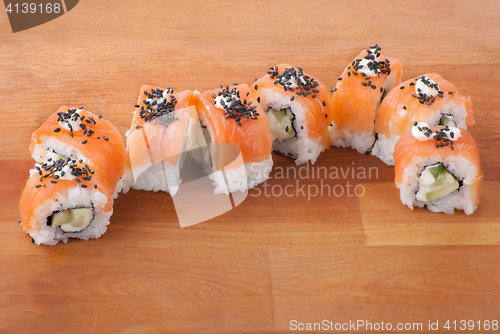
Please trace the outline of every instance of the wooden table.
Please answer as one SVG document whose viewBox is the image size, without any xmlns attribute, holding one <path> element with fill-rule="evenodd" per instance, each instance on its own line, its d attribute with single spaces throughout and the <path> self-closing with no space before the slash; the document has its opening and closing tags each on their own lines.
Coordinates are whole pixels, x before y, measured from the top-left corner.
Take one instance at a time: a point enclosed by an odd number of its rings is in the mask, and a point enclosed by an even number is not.
<svg viewBox="0 0 500 334">
<path fill-rule="evenodd" d="M 109 1 L 85 0 L 63 16 L 30 30 L 12 33 L 6 13 L 0 13 L 0 164 L 1 168 L 0 283 L 0 333 L 279 333 L 326 320 L 332 327 L 364 320 L 382 331 L 382 327 L 419 323 L 426 332 L 430 324 L 439 321 L 439 332 L 455 332 L 453 321 L 471 320 L 484 331 L 484 321 L 500 320 L 500 222 L 499 197 L 500 173 L 499 87 L 500 73 L 500 2 L 496 1 L 316 1 Z M 124 134 L 130 124 L 131 114 L 142 83 L 203 91 L 234 82 L 249 83 L 266 72 L 268 67 L 283 62 L 302 67 L 331 90 L 346 64 L 363 49 L 378 42 L 385 55 L 403 60 L 404 80 L 435 71 L 456 85 L 463 94 L 472 98 L 477 123 L 469 129 L 479 146 L 485 178 L 481 206 L 472 216 L 436 214 L 403 206 L 393 182 L 393 169 L 374 157 L 359 154 L 349 149 L 331 148 L 321 155 L 314 167 L 374 167 L 378 174 L 366 179 L 348 176 L 339 180 L 320 178 L 273 178 L 250 193 L 238 208 L 204 223 L 180 229 L 170 195 L 132 191 L 117 198 L 109 230 L 99 239 L 86 242 L 75 240 L 52 247 L 34 245 L 18 224 L 18 203 L 30 167 L 34 166 L 28 148 L 31 133 L 62 104 L 84 107 L 107 118 Z M 363 186 L 364 196 L 273 196 L 271 191 L 297 181 L 311 189 L 323 183 Z M 275 155 L 275 168 L 296 168 L 290 159 Z M 443 328 L 449 319 L 450 331 Z"/>
</svg>

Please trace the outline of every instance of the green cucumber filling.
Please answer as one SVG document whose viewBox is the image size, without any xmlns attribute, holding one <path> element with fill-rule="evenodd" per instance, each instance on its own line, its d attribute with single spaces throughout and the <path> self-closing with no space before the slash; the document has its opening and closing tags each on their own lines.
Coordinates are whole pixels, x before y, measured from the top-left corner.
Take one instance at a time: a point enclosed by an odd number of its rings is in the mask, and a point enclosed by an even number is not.
<svg viewBox="0 0 500 334">
<path fill-rule="evenodd" d="M 418 201 L 427 202 L 443 197 L 456 190 L 459 189 L 460 185 L 459 181 L 440 163 L 434 165 L 428 166 L 423 170 L 418 180 L 418 191 L 416 194 L 416 198 Z"/>
<path fill-rule="evenodd" d="M 94 217 L 93 208 L 76 208 L 72 209 L 66 209 L 68 210 L 54 212 L 51 217 L 49 217 L 47 225 L 61 228 L 65 232 L 81 232 L 89 226 L 91 222 Z"/>
<path fill-rule="evenodd" d="M 290 108 L 286 108 L 278 110 L 272 109 L 274 108 L 269 108 L 266 114 L 268 118 L 271 132 L 274 138 L 282 139 L 286 139 L 291 138 L 296 136 L 295 130 L 293 126 L 293 121 L 295 117 Z"/>
<path fill-rule="evenodd" d="M 456 127 L 456 123 L 453 116 L 449 114 L 443 114 L 439 122 L 439 125 L 442 126 Z"/>
</svg>

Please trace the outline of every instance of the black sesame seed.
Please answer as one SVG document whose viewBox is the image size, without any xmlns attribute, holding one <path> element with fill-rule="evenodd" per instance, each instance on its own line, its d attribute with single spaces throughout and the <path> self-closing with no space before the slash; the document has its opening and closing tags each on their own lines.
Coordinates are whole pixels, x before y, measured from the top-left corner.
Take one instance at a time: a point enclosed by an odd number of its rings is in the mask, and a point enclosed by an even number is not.
<svg viewBox="0 0 500 334">
<path fill-rule="evenodd" d="M 83 184 L 80 186 L 83 188 L 87 188 L 87 185 Z"/>
<path fill-rule="evenodd" d="M 324 100 L 322 103 L 325 108 L 326 106 L 326 102 Z"/>
<path fill-rule="evenodd" d="M 438 148 L 440 147 L 438 143 L 435 143 L 435 147 Z"/>
<path fill-rule="evenodd" d="M 38 184 L 34 187 L 37 188 L 39 188 L 43 185 L 39 184 Z"/>
<path fill-rule="evenodd" d="M 404 86 L 400 86 L 400 89 L 404 89 Z"/>
<path fill-rule="evenodd" d="M 325 112 L 325 118 L 328 118 L 328 116 Z"/>
<path fill-rule="evenodd" d="M 451 91 L 449 91 L 448 94 L 452 95 L 454 93 Z"/>
<path fill-rule="evenodd" d="M 85 140 L 81 143 L 84 144 L 85 144 L 89 141 Z"/>
<path fill-rule="evenodd" d="M 99 113 L 98 118 L 102 118 L 102 115 L 100 114 Z"/>
<path fill-rule="evenodd" d="M 140 130 L 142 127 L 143 126 L 138 126 L 137 125 L 136 130 Z"/>
<path fill-rule="evenodd" d="M 294 101 L 294 97 L 293 95 L 290 99 L 290 101 Z"/>
<path fill-rule="evenodd" d="M 54 128 L 54 132 L 56 132 L 56 133 L 61 131 L 61 129 L 60 128 L 56 128 L 55 130 Z"/>
<path fill-rule="evenodd" d="M 58 182 L 54 180 L 49 181 L 53 184 L 56 184 Z"/>
<path fill-rule="evenodd" d="M 105 141 L 109 141 L 109 138 L 105 136 L 103 136 L 103 138 Z"/>
<path fill-rule="evenodd" d="M 337 88 L 333 88 L 331 91 L 332 93 L 337 91 Z"/>
</svg>

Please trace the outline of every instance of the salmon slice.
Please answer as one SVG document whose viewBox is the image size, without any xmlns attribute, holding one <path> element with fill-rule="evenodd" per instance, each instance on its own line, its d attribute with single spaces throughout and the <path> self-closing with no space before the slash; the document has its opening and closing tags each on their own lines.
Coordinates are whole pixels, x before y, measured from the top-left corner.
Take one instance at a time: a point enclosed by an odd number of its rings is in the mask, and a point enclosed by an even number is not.
<svg viewBox="0 0 500 334">
<path fill-rule="evenodd" d="M 188 90 L 175 94 L 171 88 L 164 89 L 160 87 L 148 85 L 143 85 L 141 89 L 129 132 L 128 131 L 127 146 L 128 170 L 133 169 L 141 172 L 151 165 L 163 161 L 168 161 L 173 167 L 177 166 L 179 157 L 183 149 L 183 144 L 186 140 L 188 122 L 190 117 L 193 113 L 193 92 Z M 164 106 L 150 105 L 156 96 L 162 95 L 167 92 L 169 102 Z"/>
<path fill-rule="evenodd" d="M 239 85 L 227 86 L 205 92 L 202 94 L 196 92 L 195 99 L 195 103 L 199 118 L 202 126 L 210 129 L 211 143 L 229 144 L 233 144 L 240 149 L 244 163 L 261 162 L 270 158 L 272 145 L 272 139 L 267 118 L 248 85 L 241 84 Z M 240 167 L 231 165 L 234 157 L 234 152 L 227 152 L 223 149 L 231 150 L 231 146 L 227 145 L 216 146 L 222 148 L 213 153 L 214 160 L 213 162 L 215 169 Z M 234 102 L 229 111 L 217 105 L 216 99 L 220 99 L 219 94 L 232 94 L 237 97 L 238 102 Z M 229 99 L 229 95 L 225 99 Z"/>
</svg>

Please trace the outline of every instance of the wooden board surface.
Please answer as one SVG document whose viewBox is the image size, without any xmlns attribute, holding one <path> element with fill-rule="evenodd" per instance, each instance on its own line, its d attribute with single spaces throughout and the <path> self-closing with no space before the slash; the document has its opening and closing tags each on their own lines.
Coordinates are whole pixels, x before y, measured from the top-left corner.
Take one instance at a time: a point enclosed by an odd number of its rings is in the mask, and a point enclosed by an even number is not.
<svg viewBox="0 0 500 334">
<path fill-rule="evenodd" d="M 0 333 L 287 333 L 294 329 L 290 322 L 343 324 L 360 320 L 374 324 L 422 323 L 423 331 L 438 320 L 440 332 L 455 332 L 442 327 L 448 321 L 471 320 L 476 324 L 472 332 L 484 332 L 484 321 L 500 320 L 500 216 L 498 187 L 500 180 L 498 90 L 500 74 L 500 1 L 453 1 L 282 1 L 110 1 L 84 0 L 66 14 L 41 26 L 13 34 L 5 12 L 0 13 L 0 210 Z M 472 97 L 477 123 L 469 129 L 479 146 L 485 178 L 480 208 L 472 216 L 435 214 L 422 210 L 411 211 L 400 203 L 393 182 L 393 169 L 372 156 L 360 155 L 349 149 L 332 148 L 321 155 L 314 167 L 373 168 L 378 172 L 370 178 L 274 177 L 253 191 L 239 207 L 207 222 L 181 229 L 169 195 L 132 191 L 116 200 L 110 227 L 99 240 L 73 241 L 53 247 L 34 246 L 18 224 L 18 202 L 32 162 L 28 148 L 31 133 L 62 104 L 84 107 L 107 118 L 124 134 L 127 129 L 140 86 L 147 84 L 202 91 L 233 82 L 250 83 L 265 73 L 268 67 L 283 62 L 302 67 L 331 90 L 346 64 L 363 49 L 378 42 L 385 55 L 403 60 L 405 79 L 435 71 L 456 85 L 461 92 Z M 363 196 L 279 194 L 279 189 L 295 183 L 313 191 L 324 186 L 347 185 L 365 190 Z M 275 155 L 275 168 L 296 168 L 291 160 Z"/>
</svg>

